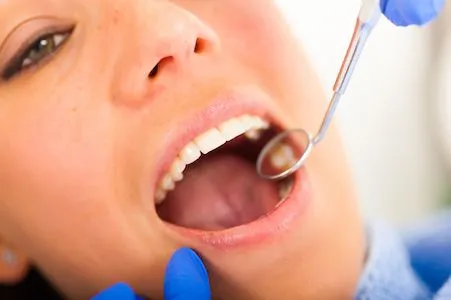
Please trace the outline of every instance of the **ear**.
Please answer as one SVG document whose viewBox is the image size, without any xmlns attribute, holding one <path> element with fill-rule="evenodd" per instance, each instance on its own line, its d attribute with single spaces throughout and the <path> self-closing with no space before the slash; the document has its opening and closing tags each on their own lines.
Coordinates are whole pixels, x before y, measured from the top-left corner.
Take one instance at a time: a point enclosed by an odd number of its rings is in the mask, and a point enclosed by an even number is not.
<svg viewBox="0 0 451 300">
<path fill-rule="evenodd" d="M 4 246 L 0 240 L 0 284 L 14 285 L 22 281 L 26 276 L 29 270 L 29 264 L 26 256 L 22 253 L 12 248 L 10 248 L 5 245 Z"/>
</svg>

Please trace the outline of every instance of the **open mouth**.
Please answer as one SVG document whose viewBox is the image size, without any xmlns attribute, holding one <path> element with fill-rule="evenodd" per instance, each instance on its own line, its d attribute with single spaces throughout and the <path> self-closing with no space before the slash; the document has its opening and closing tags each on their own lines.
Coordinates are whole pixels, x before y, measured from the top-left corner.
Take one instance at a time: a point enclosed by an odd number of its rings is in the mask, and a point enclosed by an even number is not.
<svg viewBox="0 0 451 300">
<path fill-rule="evenodd" d="M 219 231 L 247 224 L 271 214 L 287 197 L 291 190 L 293 183 L 293 177 L 277 182 L 266 180 L 258 176 L 255 166 L 258 155 L 265 144 L 282 130 L 261 117 L 250 115 L 243 115 L 228 120 L 200 135 L 186 145 L 171 164 L 169 169 L 162 178 L 155 192 L 155 200 L 157 213 L 162 220 L 171 224 L 192 229 L 208 231 Z M 283 153 L 275 153 L 272 159 L 279 162 L 284 160 Z"/>
</svg>

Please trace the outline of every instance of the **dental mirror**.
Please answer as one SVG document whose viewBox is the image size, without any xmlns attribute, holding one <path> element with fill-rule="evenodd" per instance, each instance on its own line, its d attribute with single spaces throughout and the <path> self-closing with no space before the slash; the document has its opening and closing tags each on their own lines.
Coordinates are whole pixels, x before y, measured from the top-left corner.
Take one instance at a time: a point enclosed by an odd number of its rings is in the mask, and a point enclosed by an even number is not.
<svg viewBox="0 0 451 300">
<path fill-rule="evenodd" d="M 309 133 L 302 129 L 293 129 L 281 133 L 268 142 L 262 150 L 257 160 L 257 172 L 262 178 L 273 180 L 281 180 L 291 175 L 303 165 L 310 154 L 314 146 L 313 141 Z"/>
<path fill-rule="evenodd" d="M 285 131 L 277 135 L 264 146 L 257 159 L 256 168 L 260 177 L 271 180 L 281 180 L 286 178 L 291 175 L 302 167 L 310 155 L 313 149 L 324 137 L 329 127 L 340 99 L 342 95 L 335 93 L 318 132 L 314 137 L 309 133 L 303 129 L 294 129 Z"/>
<path fill-rule="evenodd" d="M 265 145 L 258 157 L 256 165 L 258 175 L 265 179 L 274 180 L 281 180 L 291 175 L 302 167 L 311 153 L 314 146 L 320 142 L 324 137 L 335 113 L 337 107 L 342 96 L 345 92 L 364 47 L 369 36 L 381 16 L 379 1 L 375 0 L 364 0 L 359 13 L 352 38 L 349 45 L 348 50 L 344 58 L 333 89 L 334 93 L 317 134 L 313 138 L 309 133 L 302 129 L 288 130 L 277 135 Z"/>
</svg>

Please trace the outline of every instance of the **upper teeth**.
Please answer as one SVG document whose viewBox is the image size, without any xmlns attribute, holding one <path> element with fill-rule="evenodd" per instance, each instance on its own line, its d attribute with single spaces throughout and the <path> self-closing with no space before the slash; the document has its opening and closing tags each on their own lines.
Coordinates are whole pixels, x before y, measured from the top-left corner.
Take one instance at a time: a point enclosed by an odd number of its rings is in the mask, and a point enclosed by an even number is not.
<svg viewBox="0 0 451 300">
<path fill-rule="evenodd" d="M 227 142 L 245 133 L 249 138 L 254 139 L 258 137 L 258 131 L 269 128 L 269 123 L 261 118 L 256 116 L 244 115 L 242 116 L 230 119 L 215 127 L 203 133 L 198 136 L 184 147 L 173 162 L 168 172 L 162 177 L 155 194 L 155 200 L 156 204 L 161 204 L 166 197 L 167 192 L 173 190 L 175 186 L 175 182 L 179 181 L 183 179 L 183 172 L 188 164 L 193 163 L 201 157 L 201 154 L 206 154 L 218 148 Z"/>
</svg>

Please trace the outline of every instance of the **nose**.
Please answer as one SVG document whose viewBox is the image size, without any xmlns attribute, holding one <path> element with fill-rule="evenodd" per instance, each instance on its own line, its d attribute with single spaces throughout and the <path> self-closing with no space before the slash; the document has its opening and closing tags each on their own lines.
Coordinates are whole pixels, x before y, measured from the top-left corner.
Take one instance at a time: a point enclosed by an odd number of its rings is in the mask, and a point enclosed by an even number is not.
<svg viewBox="0 0 451 300">
<path fill-rule="evenodd" d="M 177 5 L 161 1 L 154 1 L 151 9 L 136 14 L 142 18 L 140 23 L 139 17 L 131 22 L 136 26 L 133 34 L 123 40 L 130 42 L 122 44 L 123 50 L 120 55 L 119 62 L 120 68 L 116 68 L 116 80 L 112 83 L 115 88 L 114 99 L 126 104 L 138 105 L 148 100 L 150 96 L 169 88 L 180 78 L 181 74 L 190 74 L 189 69 L 199 67 L 195 65 L 196 57 L 207 56 L 212 54 L 219 49 L 219 39 L 214 31 L 193 14 Z M 141 5 L 148 8 L 149 3 Z"/>
<path fill-rule="evenodd" d="M 169 72 L 169 68 L 173 71 L 180 71 L 187 67 L 193 57 L 197 55 L 204 55 L 211 51 L 218 45 L 217 38 L 213 30 L 204 24 L 196 17 L 177 7 L 164 17 L 160 16 L 148 29 L 151 34 L 147 39 L 150 41 L 149 48 L 145 50 L 150 59 L 152 68 L 149 74 L 149 78 L 153 79 L 165 72 Z"/>
</svg>

